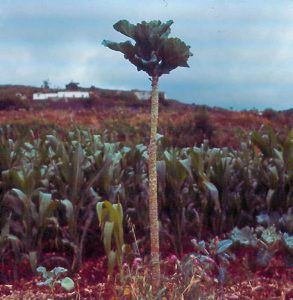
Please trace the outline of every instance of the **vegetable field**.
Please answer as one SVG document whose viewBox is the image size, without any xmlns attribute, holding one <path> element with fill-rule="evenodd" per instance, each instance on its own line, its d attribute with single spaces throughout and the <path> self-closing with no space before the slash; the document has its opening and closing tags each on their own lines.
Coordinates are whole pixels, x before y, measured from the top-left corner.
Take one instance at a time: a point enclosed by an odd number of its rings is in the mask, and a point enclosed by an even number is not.
<svg viewBox="0 0 293 300">
<path fill-rule="evenodd" d="M 77 128 L 61 134 L 54 129 L 40 130 L 4 125 L 0 129 L 0 180 L 1 184 L 0 207 L 1 216 L 0 221 L 0 280 L 3 285 L 21 281 L 24 276 L 36 276 L 41 281 L 37 271 L 41 265 L 49 270 L 59 266 L 65 269 L 68 277 L 76 283 L 71 294 L 72 299 L 106 299 L 115 295 L 119 299 L 150 299 L 151 292 L 146 271 L 148 267 L 149 243 L 147 146 L 143 144 L 126 145 L 112 140 L 107 135 L 94 130 Z M 260 131 L 251 133 L 242 141 L 238 150 L 210 147 L 207 140 L 199 147 L 169 148 L 164 145 L 162 136 L 157 136 L 158 149 L 157 160 L 159 220 L 159 230 L 161 243 L 162 271 L 165 279 L 159 298 L 178 299 L 183 295 L 188 299 L 207 299 L 199 297 L 221 297 L 233 280 L 228 272 L 233 265 L 245 267 L 246 273 L 257 272 L 267 272 L 278 262 L 281 266 L 283 274 L 287 274 L 289 281 L 284 283 L 283 299 L 292 297 L 293 231 L 293 132 L 281 136 L 267 126 Z M 89 258 L 94 258 L 103 263 L 100 268 L 104 271 L 96 285 L 105 283 L 104 290 L 97 295 L 79 297 L 77 274 L 88 262 Z M 58 293 L 58 288 L 54 286 L 50 293 Z M 114 281 L 115 286 L 108 284 Z M 36 289 L 47 289 L 41 286 Z"/>
</svg>

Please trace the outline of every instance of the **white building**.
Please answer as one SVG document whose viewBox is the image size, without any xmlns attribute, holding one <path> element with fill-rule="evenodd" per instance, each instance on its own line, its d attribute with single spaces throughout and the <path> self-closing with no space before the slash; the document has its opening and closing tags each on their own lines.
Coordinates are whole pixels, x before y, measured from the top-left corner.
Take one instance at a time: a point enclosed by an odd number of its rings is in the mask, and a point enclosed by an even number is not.
<svg viewBox="0 0 293 300">
<path fill-rule="evenodd" d="M 75 91 L 60 91 L 56 93 L 34 93 L 33 96 L 33 100 L 39 100 L 58 99 L 72 99 L 89 98 L 90 96 L 89 92 Z"/>
<path fill-rule="evenodd" d="M 57 98 L 57 93 L 34 93 L 33 96 L 33 100 L 47 100 L 51 98 Z"/>
<path fill-rule="evenodd" d="M 75 91 L 61 91 L 57 93 L 59 99 L 60 98 L 88 98 L 90 97 L 89 92 Z"/>
<path fill-rule="evenodd" d="M 133 94 L 136 96 L 138 100 L 150 100 L 151 98 L 151 91 L 144 91 L 136 90 L 132 90 Z M 163 99 L 163 100 L 166 99 L 166 94 L 163 92 L 159 92 L 159 96 L 160 100 Z"/>
<path fill-rule="evenodd" d="M 133 93 L 134 91 L 134 95 L 138 98 L 136 99 L 143 100 L 149 100 L 151 97 L 151 92 L 145 91 L 140 91 L 134 90 Z"/>
</svg>

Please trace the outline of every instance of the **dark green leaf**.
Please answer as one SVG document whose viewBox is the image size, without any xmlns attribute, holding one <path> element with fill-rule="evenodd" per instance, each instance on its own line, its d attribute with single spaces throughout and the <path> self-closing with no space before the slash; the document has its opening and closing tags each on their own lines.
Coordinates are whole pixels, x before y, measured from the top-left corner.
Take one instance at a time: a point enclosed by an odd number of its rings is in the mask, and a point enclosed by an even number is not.
<svg viewBox="0 0 293 300">
<path fill-rule="evenodd" d="M 249 227 L 242 228 L 241 231 L 239 228 L 235 227 L 231 233 L 230 237 L 233 242 L 234 243 L 238 243 L 241 245 L 247 246 L 251 246 L 255 247 L 257 245 L 257 241 L 256 238 Z"/>
<path fill-rule="evenodd" d="M 231 247 L 233 243 L 232 240 L 228 239 L 224 240 L 221 240 L 218 244 L 216 252 L 216 254 L 220 254 L 224 252 Z"/>
<path fill-rule="evenodd" d="M 70 291 L 74 289 L 75 287 L 74 281 L 69 277 L 66 277 L 61 280 L 61 285 L 66 291 Z"/>
</svg>

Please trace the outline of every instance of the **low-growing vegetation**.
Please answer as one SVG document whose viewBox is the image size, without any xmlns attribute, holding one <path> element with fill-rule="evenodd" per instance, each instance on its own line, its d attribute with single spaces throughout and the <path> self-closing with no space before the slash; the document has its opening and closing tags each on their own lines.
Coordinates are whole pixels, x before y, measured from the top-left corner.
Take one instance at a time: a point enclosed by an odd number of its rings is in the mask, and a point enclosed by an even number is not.
<svg viewBox="0 0 293 300">
<path fill-rule="evenodd" d="M 7 125 L 0 128 L 0 172 L 1 190 L 0 203 L 1 221 L 0 225 L 1 281 L 6 283 L 21 278 L 21 267 L 28 264 L 32 274 L 36 274 L 38 265 L 48 268 L 65 267 L 70 277 L 81 267 L 86 257 L 107 253 L 110 278 L 117 283 L 111 293 L 120 297 L 130 295 L 135 299 L 153 299 L 148 271 L 149 244 L 147 146 L 143 144 L 130 146 L 109 140 L 107 136 L 88 130 L 77 129 L 60 134 L 53 130 L 41 133 L 28 129 L 18 129 Z M 240 259 L 236 253 L 247 250 L 249 272 L 268 268 L 275 257 L 281 254 L 287 267 L 292 267 L 293 201 L 293 131 L 282 137 L 270 128 L 264 127 L 261 131 L 253 132 L 242 142 L 239 150 L 224 148 L 211 148 L 207 141 L 199 147 L 167 148 L 161 143 L 163 136 L 158 142 L 158 192 L 160 227 L 160 236 L 162 240 L 162 287 L 159 298 L 165 296 L 175 300 L 184 295 L 185 299 L 200 299 L 200 293 L 207 295 L 209 284 L 219 287 L 211 292 L 215 297 L 220 295 L 229 277 L 229 265 Z"/>
</svg>

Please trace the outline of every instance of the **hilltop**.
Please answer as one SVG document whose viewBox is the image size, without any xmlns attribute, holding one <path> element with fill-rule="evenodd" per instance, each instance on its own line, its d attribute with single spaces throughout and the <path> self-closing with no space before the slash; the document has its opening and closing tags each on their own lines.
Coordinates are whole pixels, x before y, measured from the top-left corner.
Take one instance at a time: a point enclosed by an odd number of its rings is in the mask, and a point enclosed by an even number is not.
<svg viewBox="0 0 293 300">
<path fill-rule="evenodd" d="M 56 92 L 62 89 L 48 89 L 37 87 L 18 85 L 1 85 L 0 90 L 0 124 L 14 124 L 23 123 L 33 126 L 40 126 L 46 124 L 53 124 L 64 129 L 75 126 L 82 126 L 104 131 L 121 141 L 132 142 L 147 142 L 149 118 L 150 101 L 146 100 L 147 92 L 140 91 L 144 100 L 139 99 L 137 91 L 125 91 L 102 89 L 94 87 L 86 88 L 78 87 L 79 90 L 90 92 L 90 99 L 68 99 L 32 101 L 33 93 Z M 159 132 L 165 136 L 164 142 L 168 145 L 184 147 L 202 143 L 205 139 L 209 140 L 211 146 L 239 148 L 239 139 L 245 137 L 251 130 L 258 130 L 263 126 L 270 126 L 283 135 L 293 127 L 293 109 L 285 111 L 275 111 L 270 109 L 260 112 L 256 110 L 240 111 L 233 111 L 220 108 L 213 108 L 201 105 L 183 103 L 177 100 L 167 99 L 162 92 L 160 98 L 160 111 Z"/>
</svg>

